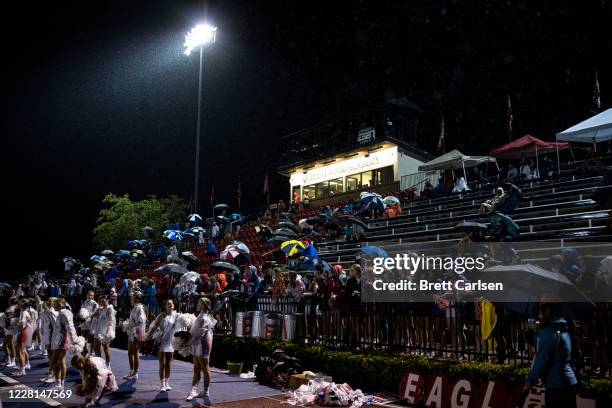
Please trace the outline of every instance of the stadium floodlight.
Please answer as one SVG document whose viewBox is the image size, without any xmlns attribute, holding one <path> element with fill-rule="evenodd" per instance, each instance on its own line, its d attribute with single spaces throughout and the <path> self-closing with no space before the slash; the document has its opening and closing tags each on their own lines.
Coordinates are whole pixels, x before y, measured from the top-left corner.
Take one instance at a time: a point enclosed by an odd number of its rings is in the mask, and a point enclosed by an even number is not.
<svg viewBox="0 0 612 408">
<path fill-rule="evenodd" d="M 195 26 L 185 37 L 185 54 L 190 55 L 193 50 L 199 47 L 215 42 L 216 32 L 217 28 L 218 27 L 203 23 Z"/>
</svg>

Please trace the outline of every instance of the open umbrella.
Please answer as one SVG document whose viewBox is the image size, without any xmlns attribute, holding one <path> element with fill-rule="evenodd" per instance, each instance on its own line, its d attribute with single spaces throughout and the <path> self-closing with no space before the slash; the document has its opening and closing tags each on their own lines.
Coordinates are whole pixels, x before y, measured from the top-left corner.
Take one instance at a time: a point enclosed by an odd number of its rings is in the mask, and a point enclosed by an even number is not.
<svg viewBox="0 0 612 408">
<path fill-rule="evenodd" d="M 327 262 L 321 259 L 317 258 L 315 259 L 309 259 L 305 261 L 300 263 L 297 268 L 298 271 L 310 271 L 321 270 L 327 273 L 331 273 L 331 265 Z"/>
<path fill-rule="evenodd" d="M 183 234 L 179 231 L 175 230 L 165 230 L 163 233 L 164 237 L 172 241 L 180 241 L 184 239 L 184 238 Z"/>
<path fill-rule="evenodd" d="M 296 240 L 290 240 L 284 242 L 280 245 L 280 249 L 289 257 L 294 256 L 302 252 L 306 247 L 303 242 Z"/>
<path fill-rule="evenodd" d="M 399 205 L 401 205 L 401 202 L 397 197 L 393 196 L 388 196 L 383 199 L 384 204 L 388 206 Z"/>
<path fill-rule="evenodd" d="M 361 202 L 364 208 L 377 210 L 384 211 L 385 207 L 385 203 L 380 195 L 376 193 L 361 193 Z"/>
<path fill-rule="evenodd" d="M 181 283 L 185 284 L 188 282 L 197 282 L 201 279 L 199 274 L 193 271 L 189 271 L 184 274 L 180 277 L 179 283 Z"/>
<path fill-rule="evenodd" d="M 274 236 L 266 241 L 267 244 L 276 245 L 282 244 L 283 242 L 287 241 L 287 237 L 285 236 Z"/>
<path fill-rule="evenodd" d="M 108 249 L 101 251 L 100 255 L 107 256 L 107 257 L 109 256 L 113 256 L 114 254 L 114 252 L 112 250 Z"/>
<path fill-rule="evenodd" d="M 202 217 L 198 214 L 197 214 L 193 213 L 195 214 L 190 214 L 188 217 L 188 221 L 192 223 L 201 223 L 202 221 Z"/>
<path fill-rule="evenodd" d="M 286 237 L 293 238 L 297 237 L 297 236 L 296 232 L 290 229 L 286 228 L 278 228 L 280 229 L 276 229 L 273 233 L 275 235 L 281 235 Z"/>
<path fill-rule="evenodd" d="M 507 230 L 513 238 L 518 238 L 520 235 L 519 231 L 519 227 L 512 218 L 504 214 L 495 212 L 491 217 L 491 224 L 495 225 L 498 221 L 504 224 Z"/>
<path fill-rule="evenodd" d="M 155 231 L 154 228 L 153 228 L 149 226 L 145 226 L 141 229 L 147 232 L 148 233 L 153 233 Z"/>
<path fill-rule="evenodd" d="M 132 251 L 131 255 L 134 257 L 144 257 L 145 255 L 144 251 L 140 250 L 141 249 L 137 249 L 133 251 Z"/>
<path fill-rule="evenodd" d="M 241 257 L 248 260 L 248 253 L 243 252 L 237 247 L 233 245 L 228 245 L 219 255 L 220 260 L 228 262 L 233 262 L 238 263 Z"/>
<path fill-rule="evenodd" d="M 189 272 L 188 269 L 183 266 L 179 264 L 174 263 L 170 263 L 161 266 L 154 270 L 155 273 L 174 275 L 178 275 L 176 276 L 182 275 L 188 272 Z"/>
<path fill-rule="evenodd" d="M 183 258 L 187 260 L 195 263 L 199 263 L 200 262 L 197 256 L 190 251 L 184 251 L 179 255 Z"/>
<path fill-rule="evenodd" d="M 234 241 L 233 244 L 236 247 L 243 253 L 250 253 L 250 250 L 248 246 L 244 243 L 240 241 Z"/>
<path fill-rule="evenodd" d="M 550 271 L 533 264 L 521 264 L 517 265 L 499 265 L 487 268 L 480 271 L 476 270 L 471 272 L 471 280 L 478 279 L 484 282 L 499 283 L 503 284 L 503 291 L 496 291 L 488 293 L 491 301 L 503 303 L 503 308 L 521 313 L 526 311 L 526 305 L 539 302 L 544 298 L 555 298 L 557 303 L 569 304 L 567 312 L 573 317 L 580 317 L 587 314 L 595 307 L 590 299 L 562 274 Z"/>
<path fill-rule="evenodd" d="M 486 224 L 475 222 L 465 221 L 457 225 L 453 228 L 459 231 L 464 231 L 483 230 L 487 230 L 488 226 Z"/>
<path fill-rule="evenodd" d="M 90 260 L 95 263 L 103 263 L 108 261 L 108 259 L 106 256 L 94 255 L 91 258 L 90 256 Z"/>
<path fill-rule="evenodd" d="M 191 228 L 188 230 L 185 231 L 193 234 L 198 235 L 201 233 L 205 234 L 204 233 L 206 232 L 204 228 L 199 226 L 198 226 Z"/>
<path fill-rule="evenodd" d="M 235 265 L 231 263 L 222 261 L 217 261 L 210 264 L 210 267 L 215 270 L 229 270 L 235 272 L 240 272 L 240 269 Z"/>
<path fill-rule="evenodd" d="M 277 223 L 277 227 L 280 228 L 287 228 L 292 230 L 296 232 L 298 231 L 298 227 L 294 224 L 292 222 L 286 221 L 281 221 Z"/>
<path fill-rule="evenodd" d="M 131 252 L 127 250 L 120 250 L 115 254 L 115 258 L 120 258 L 127 257 L 131 256 Z"/>
<path fill-rule="evenodd" d="M 358 251 L 362 254 L 368 257 L 377 258 L 375 257 L 382 258 L 387 258 L 388 256 L 386 252 L 381 248 L 377 246 L 365 246 L 367 247 L 363 247 Z"/>
<path fill-rule="evenodd" d="M 0 288 L 9 289 L 11 289 L 12 288 L 10 284 L 6 282 L 0 282 Z"/>
<path fill-rule="evenodd" d="M 220 204 L 216 204 L 214 207 L 214 210 L 227 209 L 229 209 L 229 205 L 221 203 Z"/>
<path fill-rule="evenodd" d="M 225 216 L 219 216 L 221 215 L 217 216 L 216 217 L 217 221 L 223 222 L 227 222 L 231 219 Z"/>
</svg>

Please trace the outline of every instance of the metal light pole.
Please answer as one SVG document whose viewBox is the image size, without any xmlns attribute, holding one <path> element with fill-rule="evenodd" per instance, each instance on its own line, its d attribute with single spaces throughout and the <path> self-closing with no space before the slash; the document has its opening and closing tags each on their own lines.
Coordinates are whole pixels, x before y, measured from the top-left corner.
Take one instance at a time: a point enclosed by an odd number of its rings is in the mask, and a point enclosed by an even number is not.
<svg viewBox="0 0 612 408">
<path fill-rule="evenodd" d="M 216 32 L 217 28 L 207 24 L 200 24 L 195 27 L 186 35 L 185 42 L 185 52 L 188 56 L 195 48 L 199 48 L 200 52 L 199 59 L 198 103 L 196 138 L 195 174 L 194 181 L 194 213 L 197 213 L 198 209 L 199 187 L 199 178 L 200 142 L 201 124 L 202 96 L 203 64 L 203 54 L 205 44 L 215 43 Z"/>
<path fill-rule="evenodd" d="M 200 167 L 199 163 L 200 157 L 200 144 L 201 122 L 202 100 L 202 87 L 203 65 L 203 47 L 200 47 L 199 66 L 198 98 L 196 140 L 195 172 L 194 185 L 194 213 L 198 212 L 199 184 L 199 171 Z"/>
</svg>

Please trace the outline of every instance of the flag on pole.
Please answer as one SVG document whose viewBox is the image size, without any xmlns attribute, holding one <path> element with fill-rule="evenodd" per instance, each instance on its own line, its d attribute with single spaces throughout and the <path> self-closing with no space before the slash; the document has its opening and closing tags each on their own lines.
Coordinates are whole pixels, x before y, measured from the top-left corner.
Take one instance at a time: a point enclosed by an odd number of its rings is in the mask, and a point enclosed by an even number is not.
<svg viewBox="0 0 612 408">
<path fill-rule="evenodd" d="M 597 69 L 595 69 L 594 85 L 593 94 L 593 104 L 592 111 L 596 113 L 599 112 L 599 111 L 601 107 L 601 103 L 600 88 L 598 80 Z"/>
<path fill-rule="evenodd" d="M 443 149 L 443 148 L 445 144 L 445 120 L 443 115 L 442 117 L 440 129 L 440 133 L 437 148 L 438 150 Z"/>
<path fill-rule="evenodd" d="M 267 172 L 265 177 L 263 189 L 263 194 L 267 194 L 269 191 L 269 180 Z"/>
<path fill-rule="evenodd" d="M 511 140 L 511 136 L 513 128 L 513 114 L 510 95 L 508 93 L 507 98 L 507 131 L 509 140 Z"/>
<path fill-rule="evenodd" d="M 239 209 L 240 209 L 241 203 L 241 185 L 240 176 L 238 181 L 237 196 L 237 204 Z"/>
</svg>

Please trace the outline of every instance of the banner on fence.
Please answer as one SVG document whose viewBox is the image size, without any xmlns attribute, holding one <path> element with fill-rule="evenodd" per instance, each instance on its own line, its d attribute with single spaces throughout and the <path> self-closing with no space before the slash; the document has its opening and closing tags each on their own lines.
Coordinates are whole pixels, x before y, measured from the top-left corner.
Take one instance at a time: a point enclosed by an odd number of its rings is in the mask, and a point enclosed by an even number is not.
<svg viewBox="0 0 612 408">
<path fill-rule="evenodd" d="M 513 408 L 517 407 L 526 408 L 544 408 L 545 400 L 545 387 L 533 386 L 527 396 L 523 395 L 524 384 L 520 384 L 510 389 L 503 382 L 494 380 L 474 381 L 462 378 L 452 380 L 442 375 L 437 375 L 426 377 L 415 371 L 405 374 L 400 384 L 399 395 L 412 406 L 422 406 L 430 408 Z M 596 400 L 582 398 L 577 396 L 577 408 L 596 408 Z"/>
</svg>

